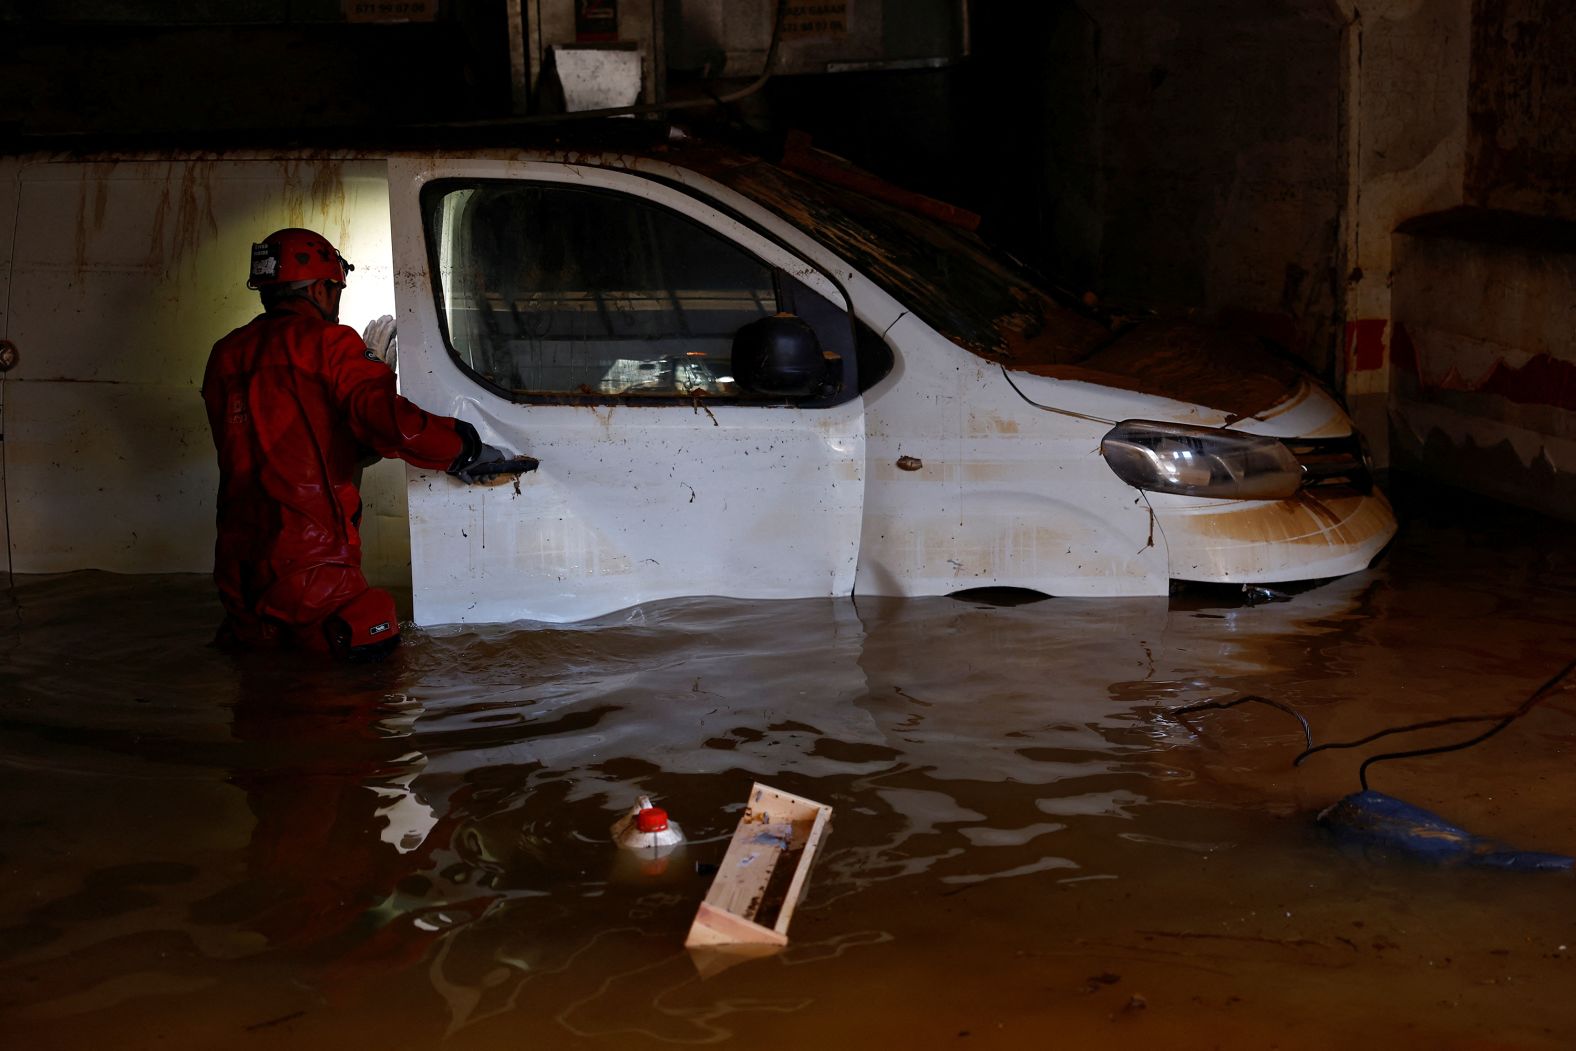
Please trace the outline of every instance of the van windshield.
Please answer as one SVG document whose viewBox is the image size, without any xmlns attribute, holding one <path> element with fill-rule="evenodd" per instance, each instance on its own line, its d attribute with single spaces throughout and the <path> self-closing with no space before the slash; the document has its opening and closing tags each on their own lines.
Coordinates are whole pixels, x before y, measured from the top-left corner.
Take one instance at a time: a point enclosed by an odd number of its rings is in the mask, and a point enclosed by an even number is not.
<svg viewBox="0 0 1576 1051">
<path fill-rule="evenodd" d="M 943 336 L 967 350 L 1013 369 L 1081 363 L 1113 336 L 1108 326 L 1058 301 L 1009 264 L 995 257 L 980 238 L 963 230 L 757 160 L 707 173 L 719 182 L 756 201 L 830 247 Z"/>
</svg>

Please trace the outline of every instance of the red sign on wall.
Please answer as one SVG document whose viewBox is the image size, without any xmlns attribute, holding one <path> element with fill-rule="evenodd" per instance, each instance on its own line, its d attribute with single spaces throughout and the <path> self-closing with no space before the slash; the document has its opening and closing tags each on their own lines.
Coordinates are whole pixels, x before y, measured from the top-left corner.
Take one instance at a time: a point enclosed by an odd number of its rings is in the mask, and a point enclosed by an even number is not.
<svg viewBox="0 0 1576 1051">
<path fill-rule="evenodd" d="M 617 41 L 619 34 L 617 0 L 575 0 L 576 43 Z"/>
</svg>

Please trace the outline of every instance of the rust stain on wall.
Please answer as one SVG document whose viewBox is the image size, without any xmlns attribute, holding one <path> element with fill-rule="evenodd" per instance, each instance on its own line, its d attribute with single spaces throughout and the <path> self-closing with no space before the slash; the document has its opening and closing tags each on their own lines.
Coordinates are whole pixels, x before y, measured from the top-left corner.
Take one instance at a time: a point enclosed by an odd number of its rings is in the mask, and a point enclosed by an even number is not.
<svg viewBox="0 0 1576 1051">
<path fill-rule="evenodd" d="M 175 273 L 188 256 L 194 257 L 206 238 L 217 237 L 218 223 L 213 207 L 212 179 L 216 161 L 195 159 L 182 164 L 172 165 L 161 188 L 155 209 L 146 266 L 167 277 Z"/>
<path fill-rule="evenodd" d="M 320 229 L 335 242 L 346 240 L 349 231 L 344 185 L 344 163 L 342 159 L 323 156 L 309 156 L 281 162 L 281 189 L 285 214 L 289 225 Z"/>
<path fill-rule="evenodd" d="M 346 240 L 349 233 L 349 222 L 345 192 L 343 166 L 341 162 L 324 162 L 312 167 L 313 179 L 308 192 L 309 198 L 324 220 L 324 225 L 334 225 L 340 241 Z"/>
<path fill-rule="evenodd" d="M 88 245 L 91 235 L 101 232 L 107 211 L 110 180 L 116 162 L 95 162 L 88 165 L 88 177 L 79 184 L 77 216 L 74 234 L 74 270 L 78 276 L 83 275 L 87 267 Z"/>
</svg>

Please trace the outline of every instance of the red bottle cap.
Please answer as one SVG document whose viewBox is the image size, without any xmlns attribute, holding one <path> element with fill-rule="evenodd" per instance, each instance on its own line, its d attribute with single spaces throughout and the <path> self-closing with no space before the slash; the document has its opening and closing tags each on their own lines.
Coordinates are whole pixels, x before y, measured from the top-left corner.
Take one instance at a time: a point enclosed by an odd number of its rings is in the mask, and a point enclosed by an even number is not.
<svg viewBox="0 0 1576 1051">
<path fill-rule="evenodd" d="M 635 823 L 637 830 L 643 833 L 655 833 L 663 831 L 669 827 L 668 816 L 665 810 L 655 807 L 648 807 L 637 812 Z"/>
</svg>

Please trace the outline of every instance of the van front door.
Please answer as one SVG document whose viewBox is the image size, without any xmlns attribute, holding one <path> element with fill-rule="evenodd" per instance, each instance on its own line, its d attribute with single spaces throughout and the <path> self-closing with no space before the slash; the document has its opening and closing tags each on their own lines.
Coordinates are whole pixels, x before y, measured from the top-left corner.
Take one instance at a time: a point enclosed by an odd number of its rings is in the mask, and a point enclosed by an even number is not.
<svg viewBox="0 0 1576 1051">
<path fill-rule="evenodd" d="M 681 596 L 806 597 L 852 592 L 863 500 L 864 426 L 846 300 L 834 282 L 776 243 L 684 191 L 631 172 L 552 162 L 390 160 L 389 171 L 402 392 L 423 407 L 473 422 L 485 443 L 539 458 L 540 470 L 500 486 L 468 486 L 439 472 L 408 471 L 415 620 L 421 624 L 583 619 L 651 600 Z M 733 334 L 746 325 L 784 310 L 809 321 L 827 355 L 826 378 L 812 390 L 773 395 L 732 375 Z"/>
</svg>

